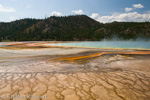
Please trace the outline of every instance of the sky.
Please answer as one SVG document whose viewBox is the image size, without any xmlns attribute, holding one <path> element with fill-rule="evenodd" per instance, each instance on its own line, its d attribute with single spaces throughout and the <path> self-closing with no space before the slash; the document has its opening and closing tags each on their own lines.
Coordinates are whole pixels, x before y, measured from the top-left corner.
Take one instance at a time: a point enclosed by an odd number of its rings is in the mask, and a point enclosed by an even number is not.
<svg viewBox="0 0 150 100">
<path fill-rule="evenodd" d="M 31 18 L 44 19 L 45 17 L 56 16 L 62 16 L 75 15 L 79 15 L 83 14 L 88 16 L 102 23 L 107 23 L 115 21 L 124 22 L 141 22 L 150 21 L 150 0 L 0 0 L 0 22 L 7 22 L 14 21 L 20 19 L 27 18 Z"/>
</svg>

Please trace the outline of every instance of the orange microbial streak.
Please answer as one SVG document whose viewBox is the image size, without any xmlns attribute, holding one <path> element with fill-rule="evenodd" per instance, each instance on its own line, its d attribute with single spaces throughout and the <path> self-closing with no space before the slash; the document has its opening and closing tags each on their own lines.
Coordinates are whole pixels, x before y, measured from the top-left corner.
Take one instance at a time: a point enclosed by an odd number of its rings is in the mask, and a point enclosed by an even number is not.
<svg viewBox="0 0 150 100">
<path fill-rule="evenodd" d="M 100 56 L 106 53 L 97 53 L 95 54 L 84 56 L 72 57 L 62 58 L 59 60 L 69 60 L 67 61 L 71 60 L 70 61 L 82 59 L 87 58 Z"/>
<path fill-rule="evenodd" d="M 137 55 L 141 54 L 145 54 L 143 55 L 148 54 L 150 54 L 150 51 L 134 51 L 132 52 L 103 52 L 89 55 L 83 56 L 71 57 L 61 58 L 58 60 L 71 61 L 77 60 L 81 59 L 95 57 L 100 56 L 106 54 L 139 54 Z"/>
</svg>

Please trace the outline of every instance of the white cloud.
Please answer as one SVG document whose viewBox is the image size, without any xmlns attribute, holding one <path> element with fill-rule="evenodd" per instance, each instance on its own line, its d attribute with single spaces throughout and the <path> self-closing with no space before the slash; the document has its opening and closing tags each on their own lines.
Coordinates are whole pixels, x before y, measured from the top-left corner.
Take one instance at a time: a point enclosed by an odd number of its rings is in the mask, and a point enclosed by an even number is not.
<svg viewBox="0 0 150 100">
<path fill-rule="evenodd" d="M 16 12 L 15 9 L 11 8 L 7 8 L 0 4 L 0 12 L 6 13 L 11 12 Z"/>
<path fill-rule="evenodd" d="M 17 19 L 13 16 L 10 16 L 10 21 L 13 21 Z"/>
<path fill-rule="evenodd" d="M 150 14 L 146 13 L 147 14 L 140 14 L 136 12 L 131 12 L 133 13 L 121 13 L 115 14 L 108 16 L 99 16 L 96 20 L 103 23 L 107 23 L 115 21 L 122 22 L 139 22 L 150 21 Z"/>
<path fill-rule="evenodd" d="M 150 11 L 146 11 L 147 14 L 150 14 Z"/>
<path fill-rule="evenodd" d="M 92 13 L 92 15 L 90 17 L 94 19 L 96 19 L 100 17 L 101 16 L 97 13 Z"/>
<path fill-rule="evenodd" d="M 125 10 L 127 12 L 134 10 L 132 9 L 134 8 L 130 8 L 126 7 Z"/>
<path fill-rule="evenodd" d="M 126 7 L 125 10 L 127 12 L 131 11 L 138 8 L 143 8 L 145 7 L 141 4 L 133 4 L 133 7 L 132 8 Z"/>
<path fill-rule="evenodd" d="M 145 7 L 141 4 L 133 4 L 133 7 L 136 8 L 143 8 Z"/>
<path fill-rule="evenodd" d="M 78 14 L 84 14 L 83 10 L 79 9 L 81 10 L 76 10 L 72 11 L 73 13 Z"/>
<path fill-rule="evenodd" d="M 63 14 L 59 12 L 55 11 L 54 10 L 51 14 L 51 16 L 63 16 Z"/>
</svg>

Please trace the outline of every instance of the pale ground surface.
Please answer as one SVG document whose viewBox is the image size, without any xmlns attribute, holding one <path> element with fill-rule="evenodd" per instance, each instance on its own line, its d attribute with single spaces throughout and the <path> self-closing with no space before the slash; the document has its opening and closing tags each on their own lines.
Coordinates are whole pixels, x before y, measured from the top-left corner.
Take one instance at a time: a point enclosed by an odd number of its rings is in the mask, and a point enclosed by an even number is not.
<svg viewBox="0 0 150 100">
<path fill-rule="evenodd" d="M 10 47 L 1 47 L 0 50 L 0 100 L 150 100 L 150 55 L 146 54 L 147 51 L 139 51 L 139 52 L 144 52 L 144 54 L 128 54 L 126 53 L 135 50 L 105 50 L 99 49 L 77 48 L 63 48 L 41 47 L 41 43 L 37 45 L 31 44 L 24 44 L 14 45 Z M 116 52 L 114 53 L 107 53 L 102 55 L 98 54 L 104 52 Z M 125 52 L 124 54 L 117 52 Z M 35 46 L 33 49 L 33 45 Z"/>
</svg>

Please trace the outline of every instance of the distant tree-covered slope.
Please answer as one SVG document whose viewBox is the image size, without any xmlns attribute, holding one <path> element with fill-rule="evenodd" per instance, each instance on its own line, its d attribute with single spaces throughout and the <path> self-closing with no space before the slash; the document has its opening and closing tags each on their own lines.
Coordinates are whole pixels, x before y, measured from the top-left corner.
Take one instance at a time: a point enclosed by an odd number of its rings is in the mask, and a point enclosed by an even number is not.
<svg viewBox="0 0 150 100">
<path fill-rule="evenodd" d="M 25 39 L 25 35 L 24 37 L 25 34 L 22 34 L 25 32 L 23 31 L 27 29 L 27 28 L 40 21 L 41 20 L 31 19 L 20 19 L 22 20 L 13 21 L 15 22 L 5 23 L 0 23 L 0 41 L 8 40 L 15 41 L 22 40 L 29 40 L 27 38 Z"/>
<path fill-rule="evenodd" d="M 0 23 L 0 41 L 4 41 L 8 40 L 13 41 L 28 41 L 49 40 L 68 41 L 89 40 L 93 40 L 110 39 L 114 38 L 125 39 L 130 39 L 143 38 L 150 39 L 150 23 L 148 22 L 139 23 L 133 22 L 116 22 L 105 24 L 100 23 L 92 19 L 85 15 L 78 15 L 74 16 L 60 17 L 55 17 L 55 16 L 45 19 L 41 20 L 35 19 L 23 19 L 8 23 Z"/>
<path fill-rule="evenodd" d="M 150 23 L 148 22 L 138 22 L 140 23 L 136 22 L 112 22 L 114 23 L 104 24 L 103 29 L 104 30 L 106 30 L 104 33 L 108 34 L 108 37 L 105 35 L 106 37 L 107 38 L 116 37 L 120 39 L 135 39 L 139 38 L 143 39 L 141 38 L 146 39 L 150 39 Z M 98 32 L 98 30 L 96 31 L 100 34 L 102 32 Z"/>
</svg>

